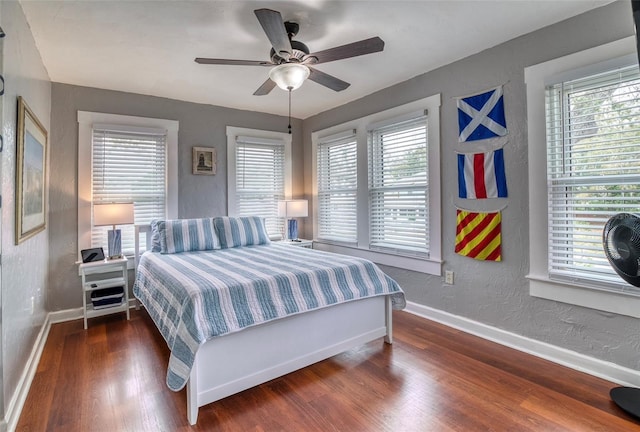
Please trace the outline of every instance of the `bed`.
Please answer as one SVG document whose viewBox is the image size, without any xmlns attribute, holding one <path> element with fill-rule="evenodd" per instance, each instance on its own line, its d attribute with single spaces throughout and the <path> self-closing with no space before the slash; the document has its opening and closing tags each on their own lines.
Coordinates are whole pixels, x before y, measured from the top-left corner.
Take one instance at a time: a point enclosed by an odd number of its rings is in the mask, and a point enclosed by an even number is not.
<svg viewBox="0 0 640 432">
<path fill-rule="evenodd" d="M 187 416 L 190 424 L 196 424 L 199 407 L 278 377 L 381 337 L 388 343 L 392 343 L 392 309 L 402 309 L 405 305 L 404 294 L 398 285 L 369 261 L 269 241 L 258 217 L 246 224 L 246 218 L 205 218 L 196 220 L 166 221 L 166 226 L 136 226 L 136 273 L 134 295 L 146 309 L 171 350 L 166 380 L 169 388 L 175 391 L 187 388 Z M 147 251 L 139 254 L 142 235 Z"/>
</svg>

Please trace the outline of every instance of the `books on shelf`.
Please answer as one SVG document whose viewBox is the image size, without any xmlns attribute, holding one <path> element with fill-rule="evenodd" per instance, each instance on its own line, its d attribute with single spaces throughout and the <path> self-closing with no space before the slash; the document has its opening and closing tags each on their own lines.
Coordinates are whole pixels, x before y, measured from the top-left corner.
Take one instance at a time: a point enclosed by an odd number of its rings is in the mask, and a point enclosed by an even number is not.
<svg viewBox="0 0 640 432">
<path fill-rule="evenodd" d="M 96 310 L 119 306 L 121 305 L 124 297 L 124 289 L 121 285 L 120 287 L 115 287 L 107 288 L 96 290 L 91 292 L 91 301 L 93 305 L 93 309 Z"/>
</svg>

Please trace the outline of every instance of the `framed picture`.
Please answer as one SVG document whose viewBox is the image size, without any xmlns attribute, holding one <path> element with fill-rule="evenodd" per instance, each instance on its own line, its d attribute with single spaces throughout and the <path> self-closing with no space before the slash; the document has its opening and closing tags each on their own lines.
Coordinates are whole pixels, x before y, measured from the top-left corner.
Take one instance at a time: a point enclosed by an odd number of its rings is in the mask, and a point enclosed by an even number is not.
<svg viewBox="0 0 640 432">
<path fill-rule="evenodd" d="M 46 222 L 46 170 L 47 148 L 47 131 L 27 105 L 22 97 L 18 97 L 18 112 L 16 160 L 16 196 L 15 200 L 16 218 L 16 230 L 15 243 L 18 244 L 44 230 Z"/>
<path fill-rule="evenodd" d="M 198 175 L 216 175 L 216 149 L 207 147 L 193 147 L 192 152 L 192 162 L 193 174 Z"/>
</svg>

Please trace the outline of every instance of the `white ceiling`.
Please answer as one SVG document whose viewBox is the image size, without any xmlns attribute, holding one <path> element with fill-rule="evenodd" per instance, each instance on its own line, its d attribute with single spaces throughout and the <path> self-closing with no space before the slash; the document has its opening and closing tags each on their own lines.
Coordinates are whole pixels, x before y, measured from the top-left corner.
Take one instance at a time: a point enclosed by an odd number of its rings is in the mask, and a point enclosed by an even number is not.
<svg viewBox="0 0 640 432">
<path fill-rule="evenodd" d="M 540 28 L 605 4 L 611 0 L 431 1 L 351 1 L 329 0 L 285 1 L 98 1 L 20 0 L 51 81 L 122 91 L 283 115 L 287 114 L 287 93 L 277 88 L 266 96 L 252 96 L 253 92 L 267 79 L 269 69 L 264 67 L 199 65 L 194 62 L 194 57 L 205 57 L 268 61 L 270 45 L 252 10 L 268 8 L 280 11 L 284 19 L 299 22 L 300 30 L 295 39 L 305 42 L 312 52 L 376 36 L 380 37 L 386 42 L 384 52 L 317 65 L 317 69 L 351 83 L 348 89 L 336 93 L 309 80 L 293 94 L 293 116 L 302 119 L 364 96 Z"/>
</svg>

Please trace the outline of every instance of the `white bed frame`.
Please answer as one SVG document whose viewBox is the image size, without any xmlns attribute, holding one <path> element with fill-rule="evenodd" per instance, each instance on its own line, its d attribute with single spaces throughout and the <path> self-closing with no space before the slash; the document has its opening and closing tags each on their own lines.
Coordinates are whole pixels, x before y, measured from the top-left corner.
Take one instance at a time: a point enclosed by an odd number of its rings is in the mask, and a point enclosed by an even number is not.
<svg viewBox="0 0 640 432">
<path fill-rule="evenodd" d="M 200 407 L 328 358 L 381 337 L 387 344 L 392 344 L 392 313 L 390 296 L 379 296 L 340 304 L 276 320 L 234 333 L 209 340 L 199 348 L 187 385 L 187 415 L 190 425 L 196 424 L 199 406 Z M 139 261 L 140 234 L 146 234 L 146 249 L 150 249 L 150 230 L 148 226 L 136 226 L 135 247 L 135 266 Z"/>
</svg>

